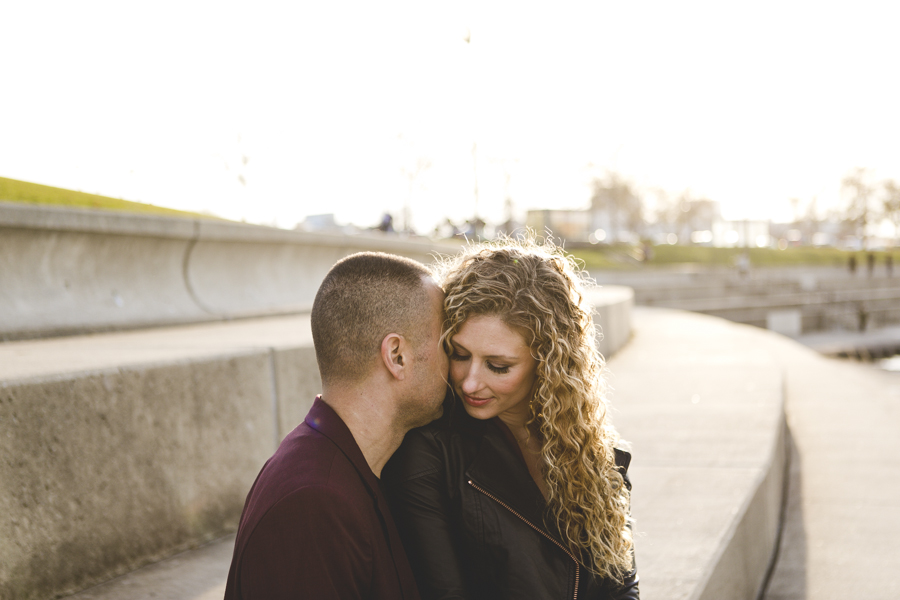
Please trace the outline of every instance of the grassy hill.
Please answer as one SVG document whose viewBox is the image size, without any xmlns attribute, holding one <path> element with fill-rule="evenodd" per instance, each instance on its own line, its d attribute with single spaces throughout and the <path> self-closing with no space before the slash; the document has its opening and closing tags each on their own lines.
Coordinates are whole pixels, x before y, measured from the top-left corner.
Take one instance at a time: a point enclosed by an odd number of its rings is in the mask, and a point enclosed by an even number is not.
<svg viewBox="0 0 900 600">
<path fill-rule="evenodd" d="M 142 203 L 113 198 L 0 177 L 0 201 L 19 202 L 23 203 L 128 212 L 166 216 L 193 218 L 218 219 L 218 217 L 191 212 L 178 210 Z"/>
<path fill-rule="evenodd" d="M 789 247 L 784 250 L 768 248 L 722 248 L 698 246 L 675 246 L 665 245 L 653 246 L 651 258 L 643 262 L 641 251 L 637 248 L 623 245 L 598 248 L 584 247 L 570 248 L 570 252 L 584 261 L 587 269 L 630 269 L 648 267 L 662 267 L 680 264 L 693 264 L 711 267 L 733 267 L 741 254 L 747 253 L 750 265 L 756 267 L 821 266 L 846 267 L 851 256 L 855 256 L 858 269 L 866 269 L 866 252 L 856 252 L 827 247 Z M 884 265 L 887 256 L 891 255 L 895 266 L 900 270 L 900 251 L 873 251 L 877 265 Z"/>
</svg>

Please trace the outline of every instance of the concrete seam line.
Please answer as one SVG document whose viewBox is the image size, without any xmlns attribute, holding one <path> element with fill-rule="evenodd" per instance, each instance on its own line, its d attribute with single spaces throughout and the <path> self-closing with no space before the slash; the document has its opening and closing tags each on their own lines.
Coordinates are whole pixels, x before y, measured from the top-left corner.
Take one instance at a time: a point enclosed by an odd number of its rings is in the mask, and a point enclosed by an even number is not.
<svg viewBox="0 0 900 600">
<path fill-rule="evenodd" d="M 219 316 L 216 312 L 205 305 L 198 297 L 191 283 L 190 276 L 190 261 L 194 248 L 199 240 L 200 236 L 200 223 L 194 220 L 194 232 L 186 247 L 183 261 L 182 270 L 183 282 L 188 293 L 191 298 L 199 308 L 210 315 Z"/>
<path fill-rule="evenodd" d="M 271 399 L 273 422 L 274 448 L 277 449 L 281 442 L 280 425 L 280 412 L 279 405 L 278 382 L 276 367 L 276 349 L 270 346 L 269 351 L 270 379 Z"/>
<path fill-rule="evenodd" d="M 791 457 L 793 442 L 790 430 L 785 421 L 783 421 L 784 433 L 784 450 L 785 454 L 783 479 L 782 484 L 782 496 L 779 514 L 779 522 L 778 529 L 776 533 L 775 544 L 764 578 L 755 600 L 763 600 L 765 597 L 780 556 L 781 546 L 785 528 L 790 486 Z"/>
</svg>

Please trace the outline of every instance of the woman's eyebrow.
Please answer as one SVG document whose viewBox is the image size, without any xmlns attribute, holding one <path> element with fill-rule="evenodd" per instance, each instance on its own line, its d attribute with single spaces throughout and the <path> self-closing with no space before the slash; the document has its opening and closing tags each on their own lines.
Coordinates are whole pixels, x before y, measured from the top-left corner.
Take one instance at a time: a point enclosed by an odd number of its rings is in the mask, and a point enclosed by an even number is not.
<svg viewBox="0 0 900 600">
<path fill-rule="evenodd" d="M 486 359 L 501 360 L 514 362 L 519 360 L 519 357 L 514 356 L 498 355 L 488 355 L 483 357 Z M 470 354 L 471 353 L 466 347 L 459 343 L 454 340 L 451 344 L 455 351 L 461 350 Z"/>
</svg>

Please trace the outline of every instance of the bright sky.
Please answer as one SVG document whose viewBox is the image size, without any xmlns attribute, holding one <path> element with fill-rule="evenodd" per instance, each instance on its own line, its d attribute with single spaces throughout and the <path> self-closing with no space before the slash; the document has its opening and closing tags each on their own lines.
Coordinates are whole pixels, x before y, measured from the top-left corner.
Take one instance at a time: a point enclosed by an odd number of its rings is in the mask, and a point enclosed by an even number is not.
<svg viewBox="0 0 900 600">
<path fill-rule="evenodd" d="M 335 213 L 338 222 L 373 226 L 386 209 L 401 222 L 404 203 L 410 202 L 415 228 L 426 233 L 444 216 L 460 221 L 475 213 L 475 144 L 480 213 L 487 221 L 502 222 L 507 190 L 520 219 L 529 208 L 580 208 L 588 205 L 590 177 L 612 167 L 645 189 L 663 188 L 674 194 L 686 189 L 720 202 L 726 217 L 790 219 L 792 196 L 824 208 L 838 203 L 841 179 L 853 166 L 871 167 L 875 180 L 900 177 L 900 48 L 897 44 L 900 4 L 893 2 L 605 2 L 296 2 L 180 2 L 63 1 L 5 2 L 0 10 L 0 176 L 290 227 L 310 214 Z M 406 173 L 421 163 L 430 164 L 411 185 Z"/>
</svg>

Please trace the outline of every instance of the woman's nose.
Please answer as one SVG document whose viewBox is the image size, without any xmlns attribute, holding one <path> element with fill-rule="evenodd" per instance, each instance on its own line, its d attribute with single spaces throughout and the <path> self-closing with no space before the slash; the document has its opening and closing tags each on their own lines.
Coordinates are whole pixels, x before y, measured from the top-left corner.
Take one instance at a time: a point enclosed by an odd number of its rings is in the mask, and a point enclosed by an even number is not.
<svg viewBox="0 0 900 600">
<path fill-rule="evenodd" d="M 472 366 L 467 370 L 461 384 L 462 391 L 468 394 L 472 394 L 478 391 L 481 386 L 476 367 Z"/>
</svg>

